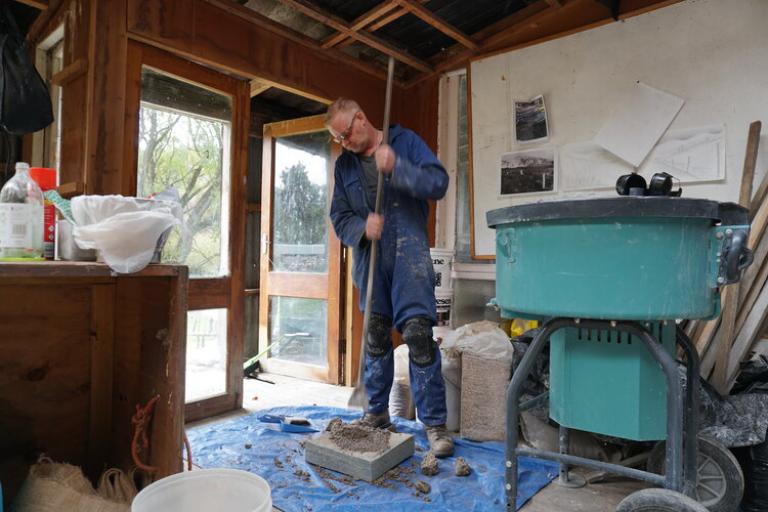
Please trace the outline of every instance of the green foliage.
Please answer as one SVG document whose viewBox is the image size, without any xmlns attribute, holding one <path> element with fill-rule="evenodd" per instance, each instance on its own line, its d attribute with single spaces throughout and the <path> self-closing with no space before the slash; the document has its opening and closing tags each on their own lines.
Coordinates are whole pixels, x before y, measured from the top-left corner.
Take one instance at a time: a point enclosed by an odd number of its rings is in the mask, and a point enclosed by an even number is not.
<svg viewBox="0 0 768 512">
<path fill-rule="evenodd" d="M 326 206 L 325 187 L 313 184 L 310 180 L 304 163 L 300 162 L 284 170 L 280 174 L 281 185 L 275 190 L 275 208 L 274 237 L 275 243 L 299 245 L 324 244 L 326 235 L 326 219 L 325 210 Z"/>
<path fill-rule="evenodd" d="M 143 103 L 140 113 L 140 131 L 138 177 L 138 195 L 143 198 L 172 186 L 178 190 L 182 206 L 187 236 L 182 236 L 176 229 L 166 243 L 162 259 L 188 264 L 191 277 L 208 277 L 221 275 L 221 223 L 222 201 L 228 202 L 228 198 L 222 198 L 223 153 L 224 139 L 229 133 L 228 124 L 183 113 L 156 108 Z"/>
</svg>

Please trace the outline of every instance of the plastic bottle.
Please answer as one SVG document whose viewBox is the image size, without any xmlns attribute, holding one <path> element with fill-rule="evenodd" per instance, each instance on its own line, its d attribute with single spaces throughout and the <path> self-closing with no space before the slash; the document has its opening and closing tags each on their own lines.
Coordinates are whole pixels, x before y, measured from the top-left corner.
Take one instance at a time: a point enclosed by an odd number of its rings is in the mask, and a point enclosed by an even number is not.
<svg viewBox="0 0 768 512">
<path fill-rule="evenodd" d="M 45 259 L 54 259 L 55 239 L 56 214 L 55 207 L 53 203 L 44 198 L 44 207 L 43 251 Z M 44 168 L 34 167 L 29 170 L 31 177 L 40 187 L 44 195 L 47 190 L 56 189 L 56 170 L 51 168 Z"/>
<path fill-rule="evenodd" d="M 0 191 L 0 259 L 10 260 L 23 259 L 43 259 L 43 196 L 42 191 L 35 181 L 29 176 L 29 164 L 22 162 L 18 162 L 15 167 L 17 172 L 3 187 Z"/>
</svg>

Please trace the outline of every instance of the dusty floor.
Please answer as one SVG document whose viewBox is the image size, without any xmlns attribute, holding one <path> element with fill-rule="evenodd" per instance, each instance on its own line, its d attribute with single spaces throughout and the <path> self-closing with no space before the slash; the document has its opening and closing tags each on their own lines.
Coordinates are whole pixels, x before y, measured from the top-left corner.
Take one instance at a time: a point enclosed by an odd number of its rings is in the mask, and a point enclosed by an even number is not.
<svg viewBox="0 0 768 512">
<path fill-rule="evenodd" d="M 261 378 L 274 382 L 273 384 L 251 379 L 244 380 L 244 411 L 232 415 L 249 413 L 255 411 L 280 406 L 305 405 L 315 405 L 339 407 L 346 407 L 352 389 L 276 375 L 261 374 Z M 644 487 L 644 484 L 629 480 L 618 479 L 608 482 L 591 484 L 579 489 L 567 489 L 552 483 L 540 492 L 522 508 L 520 512 L 614 512 L 617 504 L 627 495 Z M 227 415 L 195 423 L 194 425 L 220 420 L 231 415 Z"/>
</svg>

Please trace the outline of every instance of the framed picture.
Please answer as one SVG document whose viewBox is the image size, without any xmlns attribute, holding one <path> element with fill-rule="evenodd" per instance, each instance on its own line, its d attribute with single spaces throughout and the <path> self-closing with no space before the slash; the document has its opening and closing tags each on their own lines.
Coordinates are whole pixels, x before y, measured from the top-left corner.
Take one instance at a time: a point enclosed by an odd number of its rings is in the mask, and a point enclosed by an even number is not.
<svg viewBox="0 0 768 512">
<path fill-rule="evenodd" d="M 539 95 L 527 101 L 514 101 L 514 127 L 517 141 L 521 143 L 544 142 L 548 139 L 549 134 L 548 125 L 547 114 L 543 95 Z"/>
<path fill-rule="evenodd" d="M 524 150 L 502 154 L 500 163 L 498 185 L 498 193 L 500 197 L 524 194 L 533 194 L 555 192 L 555 186 L 556 152 L 554 148 Z"/>
</svg>

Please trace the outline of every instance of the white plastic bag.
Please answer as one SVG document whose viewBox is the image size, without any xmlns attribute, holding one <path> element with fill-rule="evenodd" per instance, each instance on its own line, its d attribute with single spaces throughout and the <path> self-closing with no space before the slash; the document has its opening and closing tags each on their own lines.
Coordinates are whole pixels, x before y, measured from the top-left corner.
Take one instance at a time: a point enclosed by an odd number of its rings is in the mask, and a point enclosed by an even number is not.
<svg viewBox="0 0 768 512">
<path fill-rule="evenodd" d="M 507 334 L 495 323 L 490 321 L 482 321 L 468 324 L 446 334 L 441 347 L 444 353 L 450 356 L 460 354 L 466 351 L 478 356 L 505 362 L 512 363 L 514 356 L 514 349 Z"/>
<path fill-rule="evenodd" d="M 75 241 L 81 249 L 97 249 L 107 265 L 113 270 L 119 273 L 131 273 L 140 271 L 150 262 L 155 252 L 159 238 L 166 230 L 181 222 L 181 204 L 168 201 L 110 195 L 108 196 L 78 196 L 71 200 L 72 213 L 76 223 L 73 233 Z"/>
</svg>

